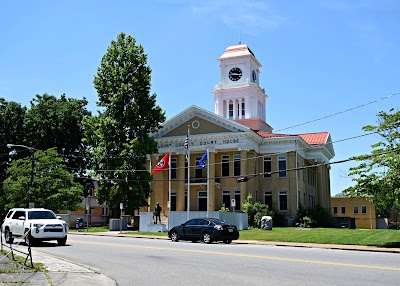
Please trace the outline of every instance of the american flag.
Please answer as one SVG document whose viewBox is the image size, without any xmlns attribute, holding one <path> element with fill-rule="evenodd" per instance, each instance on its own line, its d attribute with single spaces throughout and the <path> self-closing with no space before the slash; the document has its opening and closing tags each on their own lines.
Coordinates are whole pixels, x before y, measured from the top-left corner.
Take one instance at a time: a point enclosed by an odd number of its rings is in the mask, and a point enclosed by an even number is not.
<svg viewBox="0 0 400 286">
<path fill-rule="evenodd" d="M 187 135 L 185 140 L 184 147 L 186 149 L 188 149 L 189 145 L 189 135 Z"/>
<path fill-rule="evenodd" d="M 189 131 L 188 133 L 185 140 L 184 144 L 185 154 L 186 161 L 188 161 L 188 157 L 189 145 Z"/>
</svg>

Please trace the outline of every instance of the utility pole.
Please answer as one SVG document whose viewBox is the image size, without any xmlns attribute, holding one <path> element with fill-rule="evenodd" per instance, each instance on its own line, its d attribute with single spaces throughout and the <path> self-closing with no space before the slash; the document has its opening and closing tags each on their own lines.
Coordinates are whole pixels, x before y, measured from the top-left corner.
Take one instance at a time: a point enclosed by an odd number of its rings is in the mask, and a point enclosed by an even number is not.
<svg viewBox="0 0 400 286">
<path fill-rule="evenodd" d="M 31 167 L 31 177 L 30 190 L 28 195 L 29 201 L 29 208 L 34 208 L 34 203 L 32 197 L 33 193 L 33 189 L 34 171 L 34 149 L 32 148 L 30 148 L 31 154 L 31 160 L 32 158 Z"/>
<path fill-rule="evenodd" d="M 28 200 L 29 200 L 28 204 L 28 208 L 34 208 L 33 193 L 33 189 L 34 171 L 34 159 L 35 161 L 34 155 L 35 149 L 31 147 L 23 145 L 11 144 L 7 144 L 7 148 L 9 148 L 18 147 L 27 149 L 31 151 L 31 174 L 30 189 L 28 192 Z"/>
</svg>

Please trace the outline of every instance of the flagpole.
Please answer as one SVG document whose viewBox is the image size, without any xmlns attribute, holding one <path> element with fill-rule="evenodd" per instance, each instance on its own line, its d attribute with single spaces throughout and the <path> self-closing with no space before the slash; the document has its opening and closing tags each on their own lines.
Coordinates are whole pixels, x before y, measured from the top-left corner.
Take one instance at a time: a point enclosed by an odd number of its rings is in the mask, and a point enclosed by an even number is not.
<svg viewBox="0 0 400 286">
<path fill-rule="evenodd" d="M 208 219 L 209 215 L 209 205 L 210 199 L 209 194 L 210 196 L 209 187 L 209 182 L 210 178 L 209 173 L 209 148 L 207 148 L 207 214 L 206 216 Z"/>
<path fill-rule="evenodd" d="M 187 161 L 188 175 L 188 179 L 187 184 L 188 182 L 187 193 L 187 220 L 191 219 L 190 218 L 190 138 L 189 140 L 190 132 L 190 128 L 188 125 L 188 131 L 187 135 L 188 139 L 187 154 Z"/>
<path fill-rule="evenodd" d="M 151 212 L 151 197 L 150 195 L 147 199 L 148 204 L 147 211 L 150 212 Z M 150 154 L 149 161 L 149 172 L 151 175 L 152 171 L 152 159 Z M 152 185 L 153 179 L 150 183 L 150 188 L 152 188 Z"/>
<path fill-rule="evenodd" d="M 171 147 L 169 150 L 170 152 L 169 156 L 169 160 L 168 164 L 169 168 L 168 181 L 169 179 L 168 197 L 168 232 L 170 229 L 170 221 L 171 203 Z"/>
</svg>

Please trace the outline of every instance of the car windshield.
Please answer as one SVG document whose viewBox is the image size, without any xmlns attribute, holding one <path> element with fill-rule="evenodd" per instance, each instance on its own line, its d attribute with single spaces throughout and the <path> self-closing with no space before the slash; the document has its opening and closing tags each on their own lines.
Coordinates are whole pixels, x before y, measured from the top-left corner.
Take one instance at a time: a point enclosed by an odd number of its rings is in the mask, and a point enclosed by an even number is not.
<svg viewBox="0 0 400 286">
<path fill-rule="evenodd" d="M 56 217 L 54 213 L 50 211 L 29 211 L 28 214 L 28 219 L 56 219 Z"/>
</svg>

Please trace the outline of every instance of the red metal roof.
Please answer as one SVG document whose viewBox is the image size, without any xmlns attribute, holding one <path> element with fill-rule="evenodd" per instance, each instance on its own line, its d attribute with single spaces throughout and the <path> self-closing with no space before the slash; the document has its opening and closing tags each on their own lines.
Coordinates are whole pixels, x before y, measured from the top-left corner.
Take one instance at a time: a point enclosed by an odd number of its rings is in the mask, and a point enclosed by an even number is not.
<svg viewBox="0 0 400 286">
<path fill-rule="evenodd" d="M 329 132 L 306 133 L 304 134 L 283 134 L 271 133 L 260 131 L 258 131 L 257 134 L 264 138 L 286 137 L 291 136 L 299 136 L 305 140 L 308 144 L 313 145 L 318 145 L 327 143 L 327 141 L 329 137 Z"/>
<path fill-rule="evenodd" d="M 329 136 L 329 132 L 320 132 L 316 133 L 312 133 L 300 134 L 298 135 L 303 138 L 308 144 L 313 145 L 318 145 L 327 143 L 328 138 Z"/>
</svg>

